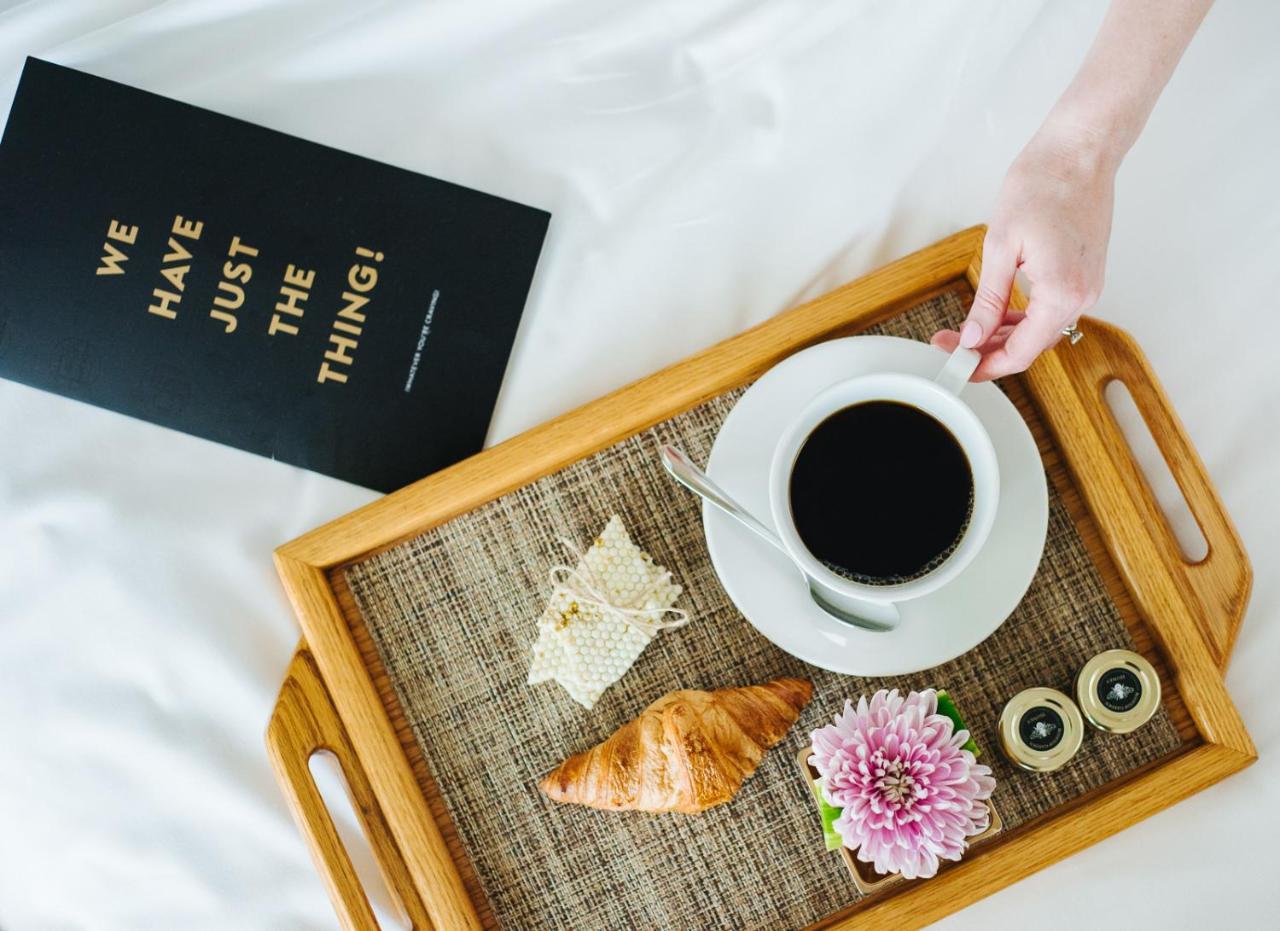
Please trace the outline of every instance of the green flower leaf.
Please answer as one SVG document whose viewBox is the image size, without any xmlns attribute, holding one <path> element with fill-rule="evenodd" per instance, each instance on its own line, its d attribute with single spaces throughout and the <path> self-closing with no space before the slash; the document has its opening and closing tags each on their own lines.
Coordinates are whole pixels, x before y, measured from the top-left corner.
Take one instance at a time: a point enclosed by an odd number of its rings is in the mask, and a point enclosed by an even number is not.
<svg viewBox="0 0 1280 931">
<path fill-rule="evenodd" d="M 939 713 L 951 719 L 956 731 L 968 730 L 959 713 L 957 706 L 945 690 L 937 690 L 937 709 Z M 976 757 L 980 756 L 980 749 L 974 740 L 971 731 L 969 738 L 962 748 L 968 750 Z"/>
</svg>

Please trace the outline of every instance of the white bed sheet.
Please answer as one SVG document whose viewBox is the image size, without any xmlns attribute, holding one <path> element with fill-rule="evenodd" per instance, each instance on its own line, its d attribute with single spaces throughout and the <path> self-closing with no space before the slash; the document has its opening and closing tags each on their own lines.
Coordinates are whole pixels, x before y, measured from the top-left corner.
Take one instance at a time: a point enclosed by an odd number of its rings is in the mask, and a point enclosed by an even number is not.
<svg viewBox="0 0 1280 931">
<path fill-rule="evenodd" d="M 1104 4 L 791 2 L 568 2 L 387 4 L 250 0 L 34 0 L 0 6 L 0 102 L 10 100 L 24 55 L 34 54 L 301 136 L 551 209 L 554 220 L 490 437 L 500 440 L 985 216 L 1004 170 L 1074 70 L 1100 19 Z M 271 547 L 373 498 L 358 488 L 8 383 L 0 383 L 0 919 L 3 929 L 333 928 L 336 920 L 268 768 L 262 731 L 297 633 L 270 564 Z M 1275 487 L 1280 465 L 1280 185 L 1275 168 L 1280 142 L 1280 4 L 1239 0 L 1212 12 L 1121 175 L 1107 288 L 1096 311 L 1130 329 L 1144 345 L 1246 539 L 1258 574 L 1253 601 L 1227 682 L 1264 757 L 1254 768 L 943 922 L 948 928 L 1271 924 L 1280 912 L 1272 851 L 1280 821 L 1280 726 L 1273 675 L 1280 648 L 1280 504 Z"/>
</svg>

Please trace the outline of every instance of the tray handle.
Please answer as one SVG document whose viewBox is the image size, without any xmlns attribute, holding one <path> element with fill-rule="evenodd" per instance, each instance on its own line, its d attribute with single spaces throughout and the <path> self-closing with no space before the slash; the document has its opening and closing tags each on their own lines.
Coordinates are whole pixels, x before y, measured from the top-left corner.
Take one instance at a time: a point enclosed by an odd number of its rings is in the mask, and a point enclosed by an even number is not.
<svg viewBox="0 0 1280 931">
<path fill-rule="evenodd" d="M 1088 335 L 1076 346 L 1061 346 L 1055 351 L 1079 389 L 1086 393 L 1086 406 L 1100 413 L 1094 422 L 1124 481 L 1142 507 L 1164 561 L 1183 582 L 1199 606 L 1196 622 L 1219 667 L 1225 670 L 1249 599 L 1253 575 L 1246 551 L 1203 464 L 1142 351 L 1132 337 L 1123 330 L 1094 318 L 1086 318 L 1081 328 Z M 1106 387 L 1116 379 L 1127 387 L 1135 404 L 1199 526 L 1209 548 L 1205 557 L 1195 562 L 1186 559 L 1104 395 Z"/>
<path fill-rule="evenodd" d="M 379 926 L 367 896 L 309 769 L 309 760 L 314 753 L 324 749 L 335 755 L 346 779 L 354 806 L 388 888 L 398 900 L 415 929 L 432 927 L 372 789 L 312 657 L 301 645 L 290 664 L 267 730 L 267 746 L 280 785 L 326 885 L 342 926 L 349 931 L 378 931 Z"/>
</svg>

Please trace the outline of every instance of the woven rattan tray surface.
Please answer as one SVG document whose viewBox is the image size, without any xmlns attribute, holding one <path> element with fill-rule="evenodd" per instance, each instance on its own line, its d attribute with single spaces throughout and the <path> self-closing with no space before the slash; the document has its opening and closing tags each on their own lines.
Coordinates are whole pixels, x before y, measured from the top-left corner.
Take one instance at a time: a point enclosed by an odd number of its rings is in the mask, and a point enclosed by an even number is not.
<svg viewBox="0 0 1280 931">
<path fill-rule="evenodd" d="M 699 356 L 414 486 L 280 549 L 277 559 L 310 646 L 296 657 L 268 733 L 273 759 L 346 925 L 375 927 L 370 909 L 306 770 L 307 756 L 321 746 L 338 754 L 386 878 L 417 927 L 771 927 L 844 922 L 905 926 L 931 920 L 1122 827 L 1248 764 L 1253 750 L 1221 685 L 1220 673 L 1248 594 L 1249 571 L 1237 538 L 1136 347 L 1120 332 L 1095 322 L 1085 343 L 1048 354 L 1031 372 L 1002 386 L 1032 426 L 1052 483 L 1047 559 L 1017 613 L 985 644 L 938 669 L 892 681 L 853 679 L 813 669 L 779 652 L 736 614 L 708 563 L 696 501 L 673 489 L 655 462 L 656 444 L 676 441 L 701 461 L 742 386 L 789 352 L 823 338 L 868 330 L 918 338 L 962 316 L 975 278 L 979 230 L 958 235 Z M 1005 832 L 935 878 L 859 898 L 838 857 L 823 850 L 814 809 L 792 760 L 804 740 L 848 697 L 882 686 L 945 686 L 956 695 L 996 771 Z M 695 817 L 611 814 L 549 803 L 536 790 L 536 779 L 563 757 L 601 739 L 669 688 L 745 684 L 782 674 L 806 675 L 816 694 L 801 720 L 730 804 Z M 553 685 L 524 685 L 534 621 L 547 594 L 546 568 L 563 557 L 557 538 L 590 539 L 612 512 L 621 514 L 635 538 L 684 583 L 693 625 L 661 635 L 590 713 Z M 1094 652 L 1118 646 L 1137 648 L 1155 663 L 1166 685 L 1164 707 L 1144 729 L 1125 737 L 1091 734 L 1076 761 L 1055 775 L 1014 770 L 997 752 L 994 726 L 1002 702 L 1024 686 L 1046 684 L 1069 690 L 1074 672 Z M 1101 388 L 1114 377 L 1126 381 L 1211 543 L 1208 559 L 1186 566 L 1101 399 Z"/>
</svg>

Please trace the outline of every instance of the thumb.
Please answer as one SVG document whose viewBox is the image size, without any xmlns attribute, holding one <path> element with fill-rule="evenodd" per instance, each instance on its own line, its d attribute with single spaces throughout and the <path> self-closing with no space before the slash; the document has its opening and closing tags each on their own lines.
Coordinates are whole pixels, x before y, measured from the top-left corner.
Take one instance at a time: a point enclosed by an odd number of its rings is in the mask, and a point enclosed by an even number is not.
<svg viewBox="0 0 1280 931">
<path fill-rule="evenodd" d="M 960 331 L 960 346 L 973 349 L 983 344 L 998 329 L 1005 317 L 1017 267 L 1017 254 L 1012 250 L 997 244 L 988 236 L 984 243 L 981 270 L 973 304 L 966 320 Z"/>
</svg>

